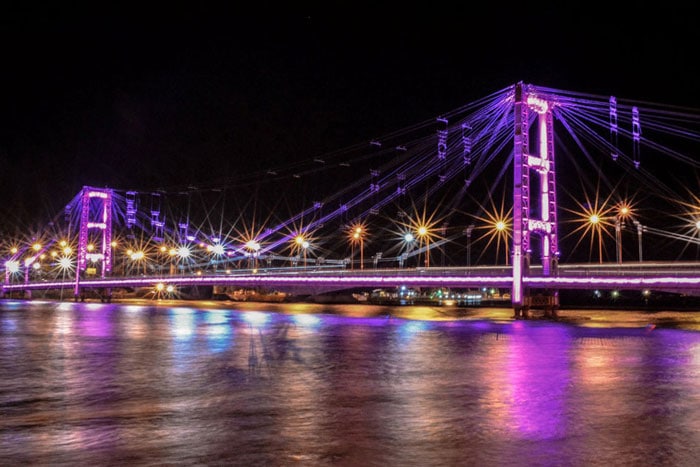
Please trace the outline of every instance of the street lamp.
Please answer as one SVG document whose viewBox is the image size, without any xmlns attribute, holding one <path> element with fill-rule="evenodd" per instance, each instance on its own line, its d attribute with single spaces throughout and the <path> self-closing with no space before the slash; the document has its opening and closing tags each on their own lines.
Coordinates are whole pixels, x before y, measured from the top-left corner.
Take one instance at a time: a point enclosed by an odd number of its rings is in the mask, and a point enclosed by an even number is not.
<svg viewBox="0 0 700 467">
<path fill-rule="evenodd" d="M 440 233 L 442 242 L 443 242 L 443 246 L 440 248 L 441 258 L 441 267 L 445 267 L 445 263 L 446 249 L 444 245 L 444 241 L 446 237 L 448 225 L 448 222 L 445 221 L 442 225 L 440 229 Z"/>
<path fill-rule="evenodd" d="M 259 243 L 254 239 L 246 241 L 245 246 L 247 250 L 248 250 L 253 258 L 253 269 L 257 269 L 257 261 L 258 253 L 261 247 Z"/>
<path fill-rule="evenodd" d="M 622 230 L 625 226 L 625 219 L 632 217 L 632 209 L 627 203 L 623 203 L 618 206 L 618 210 L 615 216 L 615 231 L 616 251 L 616 255 L 617 263 L 622 265 Z"/>
<path fill-rule="evenodd" d="M 354 231 L 352 236 L 355 241 L 359 241 L 360 247 L 360 269 L 364 269 L 363 250 L 363 239 L 364 231 L 362 227 L 363 226 L 358 226 L 354 228 Z"/>
<path fill-rule="evenodd" d="M 294 239 L 296 246 L 296 253 L 298 254 L 299 250 L 303 252 L 303 258 L 304 268 L 306 267 L 307 259 L 307 250 L 310 245 L 303 235 L 299 234 Z"/>
<path fill-rule="evenodd" d="M 467 267 L 471 267 L 471 239 L 472 233 L 475 227 L 475 225 L 474 224 L 470 224 L 464 231 L 467 237 Z"/>
<path fill-rule="evenodd" d="M 19 261 L 15 260 L 9 260 L 5 262 L 5 283 L 8 284 L 11 282 L 11 277 L 20 271 L 20 265 Z"/>
<path fill-rule="evenodd" d="M 176 250 L 176 255 L 178 259 L 178 267 L 184 275 L 185 267 L 184 263 L 188 261 L 192 253 L 191 248 L 187 245 L 180 245 Z"/>
<path fill-rule="evenodd" d="M 137 269 L 137 275 L 139 271 L 139 266 L 142 262 L 144 266 L 143 270 L 143 274 L 145 275 L 147 271 L 146 270 L 145 257 L 146 259 L 145 253 L 142 251 L 137 251 L 130 254 L 130 258 L 134 261 L 136 262 L 137 266 L 136 271 Z"/>
<path fill-rule="evenodd" d="M 506 266 L 509 265 L 509 254 L 508 239 L 506 233 L 507 226 L 505 221 L 499 219 L 495 224 L 495 228 L 497 232 L 498 238 L 505 237 L 504 241 L 505 249 L 505 262 Z"/>
<path fill-rule="evenodd" d="M 418 227 L 417 234 L 421 240 L 421 244 L 425 240 L 425 246 L 426 250 L 425 255 L 425 267 L 428 268 L 430 264 L 430 253 L 429 242 L 430 238 L 429 231 L 428 227 L 422 225 Z"/>
<path fill-rule="evenodd" d="M 598 234 L 599 263 L 602 264 L 602 244 L 601 223 L 602 221 L 599 215 L 594 213 L 589 216 L 588 220 L 594 233 Z"/>
<path fill-rule="evenodd" d="M 415 239 L 412 233 L 406 232 L 402 237 L 405 247 L 405 251 L 402 252 L 399 258 L 399 267 L 402 268 L 404 264 L 408 257 L 408 252 L 412 246 Z"/>
<path fill-rule="evenodd" d="M 307 251 L 310 245 L 308 241 L 304 240 L 301 244 L 301 247 L 303 251 L 303 257 L 304 269 L 306 269 L 307 265 Z"/>
<path fill-rule="evenodd" d="M 365 269 L 364 244 L 364 239 L 366 231 L 363 224 L 356 224 L 350 228 L 350 246 L 352 247 L 351 252 L 351 258 L 355 258 L 355 243 L 360 243 L 360 269 Z M 354 269 L 354 260 L 351 267 Z"/>
<path fill-rule="evenodd" d="M 638 250 L 639 262 L 643 262 L 642 247 L 642 237 L 643 227 L 641 223 L 637 220 L 633 220 L 633 222 L 635 226 L 637 231 L 638 243 Z"/>
</svg>

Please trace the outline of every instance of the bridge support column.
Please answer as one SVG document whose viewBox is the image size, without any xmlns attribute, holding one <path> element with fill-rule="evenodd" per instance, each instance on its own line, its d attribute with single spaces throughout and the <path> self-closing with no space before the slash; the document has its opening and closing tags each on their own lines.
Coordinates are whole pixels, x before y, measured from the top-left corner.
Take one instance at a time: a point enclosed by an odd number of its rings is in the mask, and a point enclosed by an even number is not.
<svg viewBox="0 0 700 467">
<path fill-rule="evenodd" d="M 112 292 L 111 288 L 104 288 L 100 293 L 100 299 L 102 303 L 111 303 L 112 297 Z"/>
<path fill-rule="evenodd" d="M 111 245 L 112 227 L 112 204 L 113 190 L 84 186 L 78 198 L 80 205 L 80 220 L 74 296 L 77 302 L 79 297 L 81 301 L 85 301 L 85 294 L 80 291 L 80 277 L 82 272 L 86 270 L 89 262 L 101 261 L 101 279 L 112 271 L 112 249 Z M 88 250 L 89 236 L 89 229 L 96 229 L 101 231 L 101 244 L 97 253 Z M 97 218 L 91 218 L 91 214 L 97 214 Z"/>
<path fill-rule="evenodd" d="M 512 302 L 516 319 L 529 317 L 530 308 L 534 305 L 539 305 L 525 285 L 523 279 L 529 275 L 529 268 L 532 252 L 531 235 L 534 234 L 540 238 L 540 252 L 542 264 L 542 276 L 549 276 L 555 268 L 559 254 L 557 232 L 557 212 L 555 180 L 553 120 L 552 112 L 555 101 L 550 98 L 536 95 L 529 86 L 519 83 L 515 86 L 514 99 L 514 153 L 513 228 L 513 269 Z M 558 294 L 548 294 L 548 301 L 545 307 L 551 313 L 558 304 Z M 531 192 L 531 174 L 539 177 L 539 182 L 535 183 Z M 531 199 L 535 198 L 535 216 L 531 211 Z M 536 150 L 531 153 L 530 142 L 532 138 L 535 142 Z M 531 112 L 537 113 L 537 118 L 530 118 Z"/>
<path fill-rule="evenodd" d="M 558 318 L 559 302 L 559 298 L 558 291 L 554 290 L 546 290 L 542 292 L 534 294 L 535 295 L 528 294 L 523 297 L 523 302 L 520 306 L 514 307 L 514 319 L 528 319 L 532 317 L 534 310 L 539 310 L 543 312 L 543 317 L 546 318 L 554 319 Z"/>
</svg>

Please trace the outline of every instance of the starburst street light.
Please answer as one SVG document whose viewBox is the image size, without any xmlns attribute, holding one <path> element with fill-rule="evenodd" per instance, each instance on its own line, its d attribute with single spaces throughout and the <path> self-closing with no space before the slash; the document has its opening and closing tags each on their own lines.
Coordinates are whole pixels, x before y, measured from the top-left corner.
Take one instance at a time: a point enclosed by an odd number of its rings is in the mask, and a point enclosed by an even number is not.
<svg viewBox="0 0 700 467">
<path fill-rule="evenodd" d="M 633 217 L 633 211 L 631 205 L 624 201 L 617 206 L 617 211 L 614 218 L 616 249 L 616 259 L 618 264 L 622 264 L 622 236 L 621 232 L 625 225 L 625 221 Z"/>
<path fill-rule="evenodd" d="M 508 243 L 509 233 L 510 227 L 505 219 L 499 219 L 494 223 L 493 227 L 495 231 L 495 235 L 498 237 L 499 241 L 503 241 L 504 245 L 505 253 L 505 264 L 509 266 L 509 247 Z"/>
<path fill-rule="evenodd" d="M 404 232 L 402 236 L 402 244 L 403 250 L 399 258 L 399 267 L 403 267 L 404 263 L 407 259 L 409 250 L 413 247 L 415 239 L 414 235 L 410 232 Z"/>
<path fill-rule="evenodd" d="M 252 238 L 247 240 L 244 245 L 247 252 L 253 259 L 253 269 L 257 269 L 257 264 L 258 256 L 261 246 L 259 242 L 256 239 Z"/>
<path fill-rule="evenodd" d="M 604 208 L 596 206 L 590 207 L 586 207 L 582 206 L 582 210 L 576 213 L 578 217 L 575 221 L 580 224 L 568 235 L 572 235 L 579 232 L 582 234 L 574 247 L 574 249 L 582 242 L 585 237 L 590 235 L 590 240 L 589 251 L 592 251 L 595 244 L 597 244 L 599 264 L 603 263 L 603 235 L 610 235 L 607 228 L 611 226 L 609 214 L 612 208 Z"/>
<path fill-rule="evenodd" d="M 468 227 L 468 234 L 469 248 L 471 248 L 471 232 L 475 229 L 483 231 L 476 240 L 477 242 L 483 239 L 488 239 L 486 246 L 483 249 L 484 253 L 488 249 L 490 245 L 495 243 L 496 247 L 496 252 L 495 263 L 498 264 L 502 244 L 505 251 L 505 264 L 509 265 L 509 244 L 512 227 L 512 221 L 510 217 L 512 208 L 506 212 L 503 205 L 500 210 L 494 210 L 493 212 L 485 211 L 484 216 L 473 216 L 484 224 L 476 226 L 473 224 Z"/>
<path fill-rule="evenodd" d="M 363 254 L 364 238 L 366 234 L 366 226 L 362 223 L 356 223 L 351 226 L 349 234 L 351 246 L 352 247 L 351 256 L 354 258 L 354 247 L 355 243 L 359 243 L 360 253 L 360 269 L 364 269 L 364 259 Z M 354 259 L 353 260 L 351 268 L 354 268 Z"/>
<path fill-rule="evenodd" d="M 430 243 L 431 231 L 428 225 L 420 225 L 417 230 L 417 236 L 422 244 L 425 244 L 425 266 L 427 269 L 430 265 Z"/>
<path fill-rule="evenodd" d="M 143 264 L 144 269 L 143 270 L 143 274 L 146 274 L 147 270 L 146 269 L 146 256 L 145 252 L 139 250 L 134 252 L 128 253 L 131 260 L 135 262 L 137 264 L 137 268 L 136 269 L 138 274 L 139 269 L 139 265 Z"/>
<path fill-rule="evenodd" d="M 301 244 L 301 247 L 303 251 L 303 256 L 304 268 L 308 267 L 307 266 L 307 251 L 310 245 L 308 241 L 304 240 Z"/>
<path fill-rule="evenodd" d="M 309 240 L 302 234 L 299 234 L 294 237 L 294 248 L 293 252 L 297 257 L 301 252 L 303 256 L 303 263 L 305 268 L 307 264 L 307 251 L 310 246 Z"/>
<path fill-rule="evenodd" d="M 353 238 L 355 241 L 359 241 L 360 249 L 360 269 L 364 269 L 363 250 L 364 233 L 365 233 L 363 226 L 359 225 L 353 229 Z"/>
<path fill-rule="evenodd" d="M 593 235 L 592 240 L 597 236 L 598 240 L 599 264 L 602 264 L 602 233 L 604 224 L 603 221 L 603 217 L 598 212 L 594 212 L 587 216 L 588 223 L 586 228 L 586 232 L 590 231 Z"/>
<path fill-rule="evenodd" d="M 502 194 L 499 201 L 492 196 L 493 190 L 489 189 L 488 206 L 478 201 L 479 210 L 480 214 L 465 213 L 473 220 L 464 231 L 467 236 L 468 264 L 471 265 L 471 255 L 472 235 L 475 231 L 480 233 L 474 241 L 475 243 L 485 239 L 487 242 L 475 262 L 479 262 L 489 249 L 492 244 L 496 245 L 495 260 L 495 264 L 498 265 L 502 244 L 505 251 L 505 264 L 508 265 L 510 255 L 508 246 L 511 238 L 513 206 L 507 207 L 506 203 L 508 198 L 506 195 L 506 189 L 504 184 Z"/>
<path fill-rule="evenodd" d="M 572 250 L 574 250 L 583 242 L 585 238 L 589 236 L 589 262 L 597 245 L 599 265 L 603 262 L 603 242 L 605 234 L 614 240 L 613 235 L 610 234 L 609 229 L 614 226 L 615 213 L 625 212 L 630 213 L 631 209 L 627 203 L 621 203 L 615 206 L 610 203 L 610 195 L 602 200 L 598 188 L 593 197 L 589 196 L 584 187 L 582 187 L 582 193 L 570 193 L 571 199 L 577 205 L 579 209 L 570 209 L 561 205 L 563 209 L 576 216 L 568 222 L 579 224 L 560 240 L 562 241 L 571 236 L 580 235 Z M 626 205 L 628 210 L 622 210 Z"/>
</svg>

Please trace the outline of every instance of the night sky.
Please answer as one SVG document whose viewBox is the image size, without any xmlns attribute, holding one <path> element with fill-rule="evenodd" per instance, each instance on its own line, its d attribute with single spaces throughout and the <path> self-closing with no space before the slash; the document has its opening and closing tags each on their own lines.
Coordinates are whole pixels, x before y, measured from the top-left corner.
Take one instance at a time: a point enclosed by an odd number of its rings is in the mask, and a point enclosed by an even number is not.
<svg viewBox="0 0 700 467">
<path fill-rule="evenodd" d="M 430 119 L 520 81 L 547 87 L 699 108 L 696 75 L 698 35 L 696 7 L 664 4 L 653 11 L 626 10 L 623 14 L 593 8 L 586 3 L 566 2 L 567 7 L 538 7 L 522 2 L 525 12 L 488 5 L 470 11 L 466 3 L 461 11 L 445 2 L 423 12 L 397 9 L 388 13 L 340 1 L 334 13 L 309 10 L 245 15 L 226 10 L 170 6 L 162 12 L 104 6 L 72 11 L 65 6 L 4 9 L 0 15 L 1 54 L 0 137 L 1 229 L 55 215 L 85 185 L 141 190 L 170 189 L 202 184 L 239 174 L 257 172 L 308 159 Z"/>
</svg>

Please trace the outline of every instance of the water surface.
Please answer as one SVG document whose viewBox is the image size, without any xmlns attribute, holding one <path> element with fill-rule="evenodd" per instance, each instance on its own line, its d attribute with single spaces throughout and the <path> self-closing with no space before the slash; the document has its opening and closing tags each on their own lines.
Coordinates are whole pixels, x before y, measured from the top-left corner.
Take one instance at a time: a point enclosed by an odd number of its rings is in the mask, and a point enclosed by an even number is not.
<svg viewBox="0 0 700 467">
<path fill-rule="evenodd" d="M 0 459 L 3 465 L 374 465 L 378 466 L 529 465 L 697 465 L 700 453 L 700 320 L 696 313 L 563 312 L 561 321 L 513 320 L 509 309 L 452 310 L 427 307 L 334 306 L 299 304 L 188 304 L 139 305 L 8 301 L 0 301 Z"/>
</svg>

